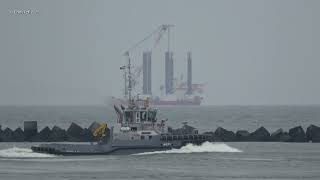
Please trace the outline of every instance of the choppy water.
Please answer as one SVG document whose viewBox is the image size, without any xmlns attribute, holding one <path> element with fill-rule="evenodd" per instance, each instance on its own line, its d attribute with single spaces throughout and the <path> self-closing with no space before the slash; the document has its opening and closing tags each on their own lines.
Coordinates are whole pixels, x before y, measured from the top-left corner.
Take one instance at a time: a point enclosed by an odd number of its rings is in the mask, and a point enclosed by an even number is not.
<svg viewBox="0 0 320 180">
<path fill-rule="evenodd" d="M 34 153 L 29 150 L 32 143 L 0 143 L 0 179 L 22 179 L 26 180 L 41 179 L 131 179 L 179 179 L 183 180 L 196 179 L 221 179 L 225 180 L 264 179 L 279 179 L 283 180 L 296 179 L 309 179 L 316 180 L 320 179 L 320 144 L 306 143 L 269 143 L 242 142 L 240 143 L 206 143 L 200 146 L 188 145 L 179 149 L 170 150 L 165 152 L 156 152 L 117 156 L 113 155 L 97 156 L 75 156 L 65 157 Z M 272 131 L 280 127 L 286 129 L 298 125 L 305 127 L 312 123 L 319 126 L 320 112 L 320 106 L 208 106 L 204 107 L 172 108 L 161 108 L 160 118 L 168 117 L 171 125 L 180 126 L 181 122 L 186 121 L 202 130 L 213 130 L 218 126 L 222 126 L 232 130 L 241 129 L 253 130 L 262 125 Z M 39 120 L 39 127 L 58 125 L 66 128 L 73 121 L 87 127 L 92 121 L 99 121 L 106 120 L 110 123 L 115 116 L 111 109 L 103 107 L 0 107 L 0 125 L 12 127 L 23 126 L 23 120 Z"/>
<path fill-rule="evenodd" d="M 46 155 L 31 152 L 28 148 L 30 144 L 23 143 L 13 144 L 14 143 L 6 144 L 0 143 L 0 147 L 6 150 L 0 150 L 0 179 L 22 179 L 26 180 L 41 179 L 47 179 L 51 180 L 56 179 L 127 179 L 182 179 L 219 179 L 223 180 L 256 179 L 279 179 L 283 180 L 296 179 L 309 179 L 316 180 L 320 179 L 320 144 L 304 143 L 251 143 L 239 143 L 217 144 L 211 143 L 198 147 L 193 146 L 185 147 L 179 150 L 172 150 L 165 152 L 160 152 L 117 156 L 113 155 L 97 156 L 70 156 L 66 157 Z"/>
</svg>

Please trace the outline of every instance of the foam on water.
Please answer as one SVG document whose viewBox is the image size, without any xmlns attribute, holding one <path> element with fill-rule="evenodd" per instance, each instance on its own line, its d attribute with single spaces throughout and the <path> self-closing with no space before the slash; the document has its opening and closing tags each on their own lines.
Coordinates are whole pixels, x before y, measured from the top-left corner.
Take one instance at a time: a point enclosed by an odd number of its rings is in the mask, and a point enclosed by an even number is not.
<svg viewBox="0 0 320 180">
<path fill-rule="evenodd" d="M 0 150 L 0 158 L 41 158 L 52 157 L 56 157 L 53 155 L 40 153 L 36 153 L 31 150 L 31 149 L 24 148 L 12 147 L 14 148 L 4 149 Z"/>
<path fill-rule="evenodd" d="M 215 152 L 242 152 L 242 151 L 236 148 L 228 146 L 227 144 L 219 143 L 204 142 L 203 144 L 199 145 L 188 144 L 184 146 L 179 149 L 174 149 L 163 151 L 159 151 L 149 152 L 134 154 L 135 155 L 141 155 L 160 154 L 172 154 L 191 153 L 196 153 Z"/>
</svg>

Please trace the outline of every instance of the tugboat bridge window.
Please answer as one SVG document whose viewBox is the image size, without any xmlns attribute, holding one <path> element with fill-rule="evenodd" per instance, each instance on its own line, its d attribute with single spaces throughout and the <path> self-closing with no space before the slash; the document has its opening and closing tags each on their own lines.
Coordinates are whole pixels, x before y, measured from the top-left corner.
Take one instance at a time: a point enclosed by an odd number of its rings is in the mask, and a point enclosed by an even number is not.
<svg viewBox="0 0 320 180">
<path fill-rule="evenodd" d="M 148 114 L 148 121 L 152 121 L 153 112 L 151 111 L 149 111 Z"/>
<path fill-rule="evenodd" d="M 148 114 L 144 111 L 140 112 L 140 120 L 142 121 L 146 121 L 146 114 Z"/>
<path fill-rule="evenodd" d="M 136 122 L 139 123 L 140 121 L 140 113 L 138 111 L 136 114 Z"/>
<path fill-rule="evenodd" d="M 152 138 L 152 136 L 149 136 L 149 140 L 153 139 Z"/>
<path fill-rule="evenodd" d="M 148 111 L 148 121 L 156 122 L 157 121 L 156 117 L 157 113 L 157 111 Z"/>
<path fill-rule="evenodd" d="M 144 140 L 145 138 L 145 136 L 141 136 L 141 140 Z"/>
<path fill-rule="evenodd" d="M 155 122 L 156 120 L 156 113 L 158 112 L 154 111 L 149 111 L 148 114 L 148 121 L 150 121 Z"/>
<path fill-rule="evenodd" d="M 128 122 L 133 122 L 133 112 L 129 111 L 125 111 L 125 121 Z"/>
</svg>

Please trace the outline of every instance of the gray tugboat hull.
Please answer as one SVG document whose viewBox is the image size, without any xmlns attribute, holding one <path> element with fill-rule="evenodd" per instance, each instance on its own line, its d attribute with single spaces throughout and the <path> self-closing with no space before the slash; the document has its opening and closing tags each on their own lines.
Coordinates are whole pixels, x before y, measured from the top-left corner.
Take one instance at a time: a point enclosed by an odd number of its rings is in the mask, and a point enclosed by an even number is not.
<svg viewBox="0 0 320 180">
<path fill-rule="evenodd" d="M 186 144 L 191 143 L 196 144 L 200 144 L 206 141 L 211 141 L 212 137 L 208 135 L 165 135 L 167 136 L 156 137 L 156 135 L 154 139 L 146 141 L 137 141 L 123 140 L 119 141 L 117 140 L 109 142 L 110 143 L 100 144 L 96 142 L 78 143 L 65 143 L 61 144 L 57 143 L 47 144 L 41 144 L 38 146 L 34 146 L 30 148 L 35 152 L 62 155 L 97 155 L 120 154 L 131 154 L 154 151 L 167 150 L 174 148 L 179 148 Z"/>
<path fill-rule="evenodd" d="M 38 146 L 34 146 L 30 148 L 34 151 L 32 152 L 45 153 L 59 155 L 90 155 L 123 155 L 140 153 L 147 152 L 166 150 L 172 149 L 172 147 L 145 147 L 139 146 L 133 147 L 135 146 L 125 147 L 113 147 L 101 145 L 73 145 L 74 148 L 77 148 L 77 150 L 69 149 L 63 149 L 59 148 L 59 145 L 55 144 L 45 144 L 47 145 Z M 70 145 L 65 144 L 63 146 L 67 147 Z"/>
</svg>

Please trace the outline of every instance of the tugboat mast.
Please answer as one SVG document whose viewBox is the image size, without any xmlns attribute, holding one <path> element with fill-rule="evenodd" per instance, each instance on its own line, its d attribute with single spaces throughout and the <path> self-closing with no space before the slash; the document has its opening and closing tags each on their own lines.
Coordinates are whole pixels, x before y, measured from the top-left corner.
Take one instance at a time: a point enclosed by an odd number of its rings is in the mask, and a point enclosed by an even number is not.
<svg viewBox="0 0 320 180">
<path fill-rule="evenodd" d="M 132 81 L 131 66 L 131 61 L 129 55 L 128 57 L 128 68 L 127 66 L 128 70 L 128 89 L 129 101 L 131 104 L 132 100 Z"/>
<path fill-rule="evenodd" d="M 128 87 L 126 88 L 127 90 L 128 96 L 129 106 L 131 106 L 133 102 L 132 95 L 132 80 L 131 65 L 131 60 L 129 55 L 129 51 L 125 52 L 124 54 L 127 58 L 128 59 L 128 63 L 127 66 L 123 66 L 127 69 L 128 69 L 128 75 L 126 72 L 125 75 L 126 76 L 128 76 Z M 127 77 L 125 77 L 126 80 Z"/>
</svg>

